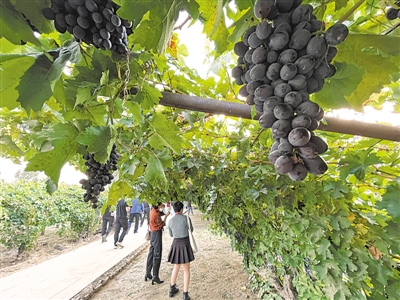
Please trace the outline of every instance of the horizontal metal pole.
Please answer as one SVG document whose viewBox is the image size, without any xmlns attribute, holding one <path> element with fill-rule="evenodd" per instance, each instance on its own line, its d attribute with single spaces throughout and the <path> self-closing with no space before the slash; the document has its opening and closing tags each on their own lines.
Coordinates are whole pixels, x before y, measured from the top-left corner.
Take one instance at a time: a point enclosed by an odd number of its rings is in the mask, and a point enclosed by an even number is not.
<svg viewBox="0 0 400 300">
<path fill-rule="evenodd" d="M 179 108 L 188 110 L 205 112 L 213 114 L 220 114 L 233 117 L 252 119 L 251 114 L 251 107 L 245 104 L 209 99 L 167 92 L 162 92 L 163 96 L 160 100 L 160 105 Z M 320 123 L 319 130 L 355 135 L 379 139 L 395 141 L 400 141 L 400 127 L 362 122 L 353 120 L 345 120 L 329 117 L 325 117 L 327 125 Z M 260 114 L 257 114 L 253 119 L 258 120 Z"/>
</svg>

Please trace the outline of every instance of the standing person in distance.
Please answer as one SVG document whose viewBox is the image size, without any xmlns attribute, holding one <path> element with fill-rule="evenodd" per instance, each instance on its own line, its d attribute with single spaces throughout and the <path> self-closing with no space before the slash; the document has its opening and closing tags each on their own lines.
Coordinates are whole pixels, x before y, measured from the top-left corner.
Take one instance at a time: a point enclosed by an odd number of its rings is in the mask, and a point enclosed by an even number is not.
<svg viewBox="0 0 400 300">
<path fill-rule="evenodd" d="M 128 230 L 128 216 L 127 216 L 129 209 L 130 211 L 130 206 L 128 205 L 124 199 L 122 199 L 118 201 L 116 209 L 115 231 L 114 238 L 114 249 L 122 248 L 124 247 L 122 243 L 123 240 Z M 121 235 L 119 235 L 121 228 L 123 229 Z"/>
<path fill-rule="evenodd" d="M 146 270 L 145 281 L 152 278 L 152 286 L 155 283 L 160 284 L 164 282 L 159 277 L 159 271 L 161 263 L 162 253 L 162 236 L 163 228 L 169 215 L 169 213 L 166 214 L 162 211 L 163 205 L 160 201 L 158 204 L 154 206 L 150 213 L 150 246 L 146 266 Z M 161 217 L 165 215 L 164 221 Z M 153 271 L 153 275 L 151 275 L 151 271 Z"/>
<path fill-rule="evenodd" d="M 143 214 L 142 220 L 141 223 L 140 227 L 141 226 L 142 226 L 144 222 L 145 217 L 147 220 L 147 225 L 149 225 L 150 215 L 150 207 L 148 203 L 144 200 L 142 204 Z"/>
<path fill-rule="evenodd" d="M 139 221 L 142 211 L 143 213 L 143 208 L 141 204 L 139 203 L 138 198 L 137 196 L 133 201 L 132 199 L 132 205 L 130 211 L 130 215 L 128 225 L 128 233 L 130 229 L 134 218 L 135 220 L 134 234 L 138 232 L 139 222 L 141 221 Z"/>
<path fill-rule="evenodd" d="M 193 216 L 194 215 L 191 201 L 190 199 L 188 202 L 187 200 L 187 213 L 189 216 L 190 212 Z"/>
<path fill-rule="evenodd" d="M 111 207 L 112 206 L 108 205 L 102 217 L 102 243 L 107 241 L 106 239 L 108 235 L 111 231 L 113 226 L 115 215 L 114 217 L 115 214 L 112 210 L 111 212 Z"/>
<path fill-rule="evenodd" d="M 174 266 L 171 276 L 169 294 L 170 298 L 180 291 L 176 286 L 176 281 L 181 265 L 183 266 L 183 277 L 184 281 L 183 290 L 183 300 L 191 300 L 188 294 L 188 290 L 190 279 L 190 262 L 195 259 L 190 243 L 188 231 L 189 227 L 192 232 L 193 230 L 192 221 L 182 214 L 183 208 L 184 206 L 182 202 L 178 201 L 174 203 L 173 207 L 175 211 L 175 216 L 169 220 L 168 227 L 169 233 L 173 240 L 168 257 L 168 261 L 175 265 Z"/>
</svg>

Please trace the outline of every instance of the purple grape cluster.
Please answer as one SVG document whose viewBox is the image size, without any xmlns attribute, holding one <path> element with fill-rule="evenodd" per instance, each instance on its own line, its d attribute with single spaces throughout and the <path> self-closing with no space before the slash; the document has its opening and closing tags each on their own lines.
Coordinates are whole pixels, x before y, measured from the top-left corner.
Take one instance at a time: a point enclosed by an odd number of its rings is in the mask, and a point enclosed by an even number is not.
<svg viewBox="0 0 400 300">
<path fill-rule="evenodd" d="M 73 35 L 77 41 L 82 41 L 89 45 L 92 44 L 97 48 L 104 50 L 109 49 L 120 54 L 126 53 L 128 44 L 127 38 L 132 32 L 132 23 L 120 18 L 116 13 L 119 6 L 110 0 L 51 0 L 51 7 L 44 8 L 42 11 L 43 16 L 50 20 L 54 20 L 54 26 L 58 32 L 63 33 L 67 31 Z"/>
<path fill-rule="evenodd" d="M 232 76 L 238 85 L 243 85 L 238 93 L 245 98 L 248 105 L 253 105 L 260 114 L 259 125 L 264 128 L 271 128 L 275 142 L 268 157 L 270 162 L 274 164 L 276 170 L 280 175 L 287 174 L 293 181 L 301 181 L 305 179 L 308 173 L 319 175 L 327 172 L 327 164 L 319 155 L 327 151 L 328 147 L 325 141 L 313 133 L 324 116 L 324 112 L 318 105 L 310 100 L 310 94 L 318 92 L 323 88 L 325 79 L 333 76 L 337 70 L 331 62 L 337 53 L 336 45 L 344 41 L 348 34 L 348 28 L 342 24 L 336 24 L 325 31 L 324 23 L 316 18 L 313 12 L 313 7 L 296 0 L 259 0 L 255 3 L 254 10 L 255 17 L 261 22 L 247 29 L 242 39 L 234 45 L 234 51 L 238 56 L 237 65 L 232 70 Z"/>
<path fill-rule="evenodd" d="M 85 165 L 88 167 L 85 173 L 88 177 L 87 179 L 82 179 L 78 182 L 83 186 L 81 187 L 87 191 L 84 195 L 84 202 L 91 202 L 93 208 L 97 208 L 97 204 L 100 193 L 105 190 L 105 186 L 111 183 L 114 177 L 111 173 L 115 170 L 117 170 L 117 164 L 120 156 L 117 152 L 115 143 L 114 144 L 108 160 L 105 164 L 101 164 L 94 159 L 94 155 L 91 153 L 86 154 L 82 157 L 86 160 Z"/>
<path fill-rule="evenodd" d="M 400 18 L 400 9 L 393 7 L 389 7 L 385 14 L 387 19 L 391 21 L 392 20 L 396 20 L 394 19 Z M 400 1 L 396 1 L 395 4 L 398 6 L 400 6 Z"/>
</svg>

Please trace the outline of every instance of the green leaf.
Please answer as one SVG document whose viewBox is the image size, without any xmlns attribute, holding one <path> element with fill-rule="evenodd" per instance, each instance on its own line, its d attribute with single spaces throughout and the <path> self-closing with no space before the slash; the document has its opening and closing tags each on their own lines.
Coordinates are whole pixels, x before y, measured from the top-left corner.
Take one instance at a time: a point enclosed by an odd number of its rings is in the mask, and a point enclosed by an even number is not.
<svg viewBox="0 0 400 300">
<path fill-rule="evenodd" d="M 135 101 L 139 103 L 141 105 L 142 109 L 149 109 L 154 107 L 154 105 L 158 104 L 159 100 L 162 96 L 161 92 L 156 88 L 145 84 L 135 97 Z"/>
<path fill-rule="evenodd" d="M 143 118 L 141 112 L 141 107 L 137 103 L 129 101 L 128 101 L 123 104 L 129 109 L 130 113 L 131 112 L 136 123 L 140 124 L 142 122 Z"/>
<path fill-rule="evenodd" d="M 3 156 L 11 155 L 14 156 L 20 156 L 24 154 L 24 152 L 14 143 L 10 135 L 3 135 L 5 136 L 0 136 L 0 154 Z"/>
<path fill-rule="evenodd" d="M 400 199 L 399 197 L 400 193 L 400 189 L 398 185 L 393 184 L 388 186 L 385 193 L 382 197 L 382 201 L 377 202 L 376 206 L 380 209 L 385 209 L 397 224 L 400 225 Z"/>
<path fill-rule="evenodd" d="M 95 153 L 95 160 L 101 163 L 105 163 L 109 158 L 114 141 L 115 136 L 116 134 L 115 129 L 109 126 L 99 126 L 95 127 L 89 127 L 83 132 L 79 134 L 77 140 L 80 144 L 88 146 L 87 149 L 88 153 Z"/>
<path fill-rule="evenodd" d="M 158 185 L 165 186 L 167 183 L 167 179 L 166 179 L 162 163 L 161 162 L 158 158 L 154 156 L 151 156 L 146 159 L 147 164 L 144 177 L 145 181 L 146 182 L 156 186 Z"/>
<path fill-rule="evenodd" d="M 0 18 L 0 36 L 5 38 L 14 44 L 19 45 L 21 41 L 26 42 L 30 42 L 38 46 L 42 46 L 38 40 L 34 35 L 32 30 L 20 12 L 18 12 L 9 0 L 2 0 L 0 3 L 0 9 L 1 13 Z"/>
<path fill-rule="evenodd" d="M 50 130 L 44 133 L 49 139 L 53 148 L 49 151 L 37 153 L 30 159 L 25 170 L 28 171 L 42 171 L 57 185 L 62 167 L 76 154 L 78 146 L 76 139 L 78 132 L 75 126 L 69 123 L 63 124 L 60 123 L 56 125 Z"/>
<path fill-rule="evenodd" d="M 350 108 L 352 104 L 347 101 L 347 96 L 351 95 L 361 81 L 365 73 L 363 69 L 353 64 L 341 63 L 334 63 L 337 70 L 336 74 L 331 78 L 327 80 L 322 90 L 315 94 L 315 100 L 320 106 L 324 107 L 328 107 L 333 109 L 338 108 Z"/>
<path fill-rule="evenodd" d="M 152 120 L 149 123 L 154 131 L 149 139 L 149 143 L 154 149 L 158 150 L 162 150 L 167 147 L 174 151 L 176 154 L 180 153 L 183 141 L 181 136 L 179 134 L 179 128 L 172 121 L 167 119 L 162 114 L 158 114 L 153 116 Z"/>
<path fill-rule="evenodd" d="M 92 97 L 91 96 L 91 92 L 89 87 L 86 87 L 82 88 L 78 88 L 77 90 L 76 97 L 75 106 L 85 103 L 86 101 L 90 101 Z"/>
<path fill-rule="evenodd" d="M 132 189 L 131 187 L 128 183 L 124 181 L 119 180 L 114 182 L 113 182 L 110 188 L 109 193 L 109 198 L 108 198 L 110 202 L 117 202 L 119 199 L 124 198 L 131 193 Z"/>
<path fill-rule="evenodd" d="M 333 215 L 331 219 L 330 224 L 334 230 L 339 231 L 339 230 L 348 228 L 351 224 L 346 217 L 348 214 L 344 211 L 340 211 Z"/>
<path fill-rule="evenodd" d="M 344 196 L 342 195 L 349 192 L 349 189 L 347 185 L 343 184 L 343 182 L 339 181 L 330 181 L 324 186 L 324 190 L 327 191 L 332 191 L 331 196 L 332 194 L 333 199 L 338 199 L 342 197 Z"/>
</svg>

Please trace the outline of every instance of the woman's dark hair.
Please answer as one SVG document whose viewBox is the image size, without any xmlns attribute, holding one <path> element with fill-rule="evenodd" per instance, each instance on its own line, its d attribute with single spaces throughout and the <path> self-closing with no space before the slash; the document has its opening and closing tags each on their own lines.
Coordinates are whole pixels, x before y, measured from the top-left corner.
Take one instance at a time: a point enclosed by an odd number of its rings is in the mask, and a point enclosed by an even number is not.
<svg viewBox="0 0 400 300">
<path fill-rule="evenodd" d="M 183 208 L 183 203 L 179 201 L 177 201 L 173 203 L 173 207 L 175 212 L 180 212 Z"/>
<path fill-rule="evenodd" d="M 158 202 L 158 204 L 157 205 L 153 205 L 151 206 L 155 209 L 158 209 L 159 206 L 162 205 L 162 202 Z"/>
</svg>

